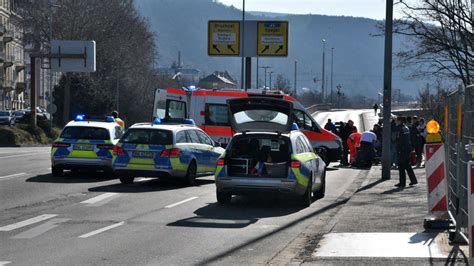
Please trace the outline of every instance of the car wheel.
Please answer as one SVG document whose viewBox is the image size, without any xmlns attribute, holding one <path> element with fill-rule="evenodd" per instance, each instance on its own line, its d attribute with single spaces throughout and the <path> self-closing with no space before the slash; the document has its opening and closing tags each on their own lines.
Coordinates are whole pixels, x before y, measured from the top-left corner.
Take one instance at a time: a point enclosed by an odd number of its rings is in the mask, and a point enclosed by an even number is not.
<svg viewBox="0 0 474 266">
<path fill-rule="evenodd" d="M 316 152 L 318 155 L 324 162 L 326 166 L 327 168 L 329 164 L 330 163 L 328 153 L 326 148 L 320 147 L 318 148 L 316 148 Z"/>
<path fill-rule="evenodd" d="M 309 207 L 311 205 L 312 201 L 312 180 L 310 179 L 308 183 L 308 185 L 305 192 L 302 196 L 300 196 L 299 202 L 301 206 L 305 207 Z"/>
<path fill-rule="evenodd" d="M 187 170 L 186 177 L 185 175 L 184 181 L 186 186 L 194 186 L 196 182 L 197 168 L 195 161 L 192 161 L 189 166 Z"/>
<path fill-rule="evenodd" d="M 53 166 L 52 169 L 52 175 L 55 176 L 62 176 L 63 174 L 63 169 L 58 167 Z"/>
<path fill-rule="evenodd" d="M 321 178 L 321 186 L 316 192 L 315 190 L 314 197 L 315 199 L 319 199 L 324 198 L 325 194 L 325 188 L 326 170 L 323 170 L 323 172 Z"/>
<path fill-rule="evenodd" d="M 218 203 L 222 205 L 226 205 L 230 204 L 232 196 L 231 194 L 223 192 L 217 190 L 216 192 L 216 196 Z"/>
<path fill-rule="evenodd" d="M 134 177 L 121 177 L 119 178 L 121 183 L 124 184 L 133 184 L 134 180 Z"/>
</svg>

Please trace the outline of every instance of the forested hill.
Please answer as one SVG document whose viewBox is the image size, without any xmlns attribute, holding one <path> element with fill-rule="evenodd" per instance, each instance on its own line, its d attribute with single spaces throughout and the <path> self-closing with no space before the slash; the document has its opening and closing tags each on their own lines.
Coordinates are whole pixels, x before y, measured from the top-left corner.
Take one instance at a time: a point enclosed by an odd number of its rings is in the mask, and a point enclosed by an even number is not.
<svg viewBox="0 0 474 266">
<path fill-rule="evenodd" d="M 363 18 L 316 15 L 301 15 L 269 14 L 253 12 L 246 15 L 246 19 L 253 20 L 276 19 L 289 21 L 290 31 L 289 56 L 285 58 L 260 58 L 260 66 L 267 65 L 272 66 L 273 75 L 282 74 L 293 83 L 294 67 L 294 60 L 298 61 L 298 87 L 321 88 L 322 52 L 322 39 L 326 39 L 326 72 L 328 79 L 330 74 L 331 48 L 334 48 L 334 87 L 340 83 L 347 92 L 360 93 L 375 99 L 383 84 L 383 49 L 384 41 L 383 37 L 373 37 L 381 32 L 375 27 L 380 21 Z M 152 29 L 157 35 L 157 43 L 159 54 L 159 59 L 157 64 L 161 67 L 169 66 L 172 62 L 177 60 L 177 52 L 181 51 L 184 66 L 200 69 L 205 75 L 217 70 L 227 70 L 234 76 L 236 80 L 240 80 L 240 58 L 220 57 L 208 57 L 207 52 L 207 20 L 226 19 L 241 20 L 241 10 L 210 0 L 140 0 L 135 3 L 139 11 L 148 19 Z M 402 93 L 414 94 L 424 85 L 425 81 L 407 79 L 408 70 L 396 69 L 393 75 L 393 82 L 394 90 L 401 89 Z M 403 40 L 395 36 L 394 45 L 394 52 L 402 48 Z M 318 13 L 318 10 L 308 10 L 308 13 Z M 253 69 L 253 80 L 255 80 L 255 69 Z M 263 69 L 260 75 L 263 79 Z"/>
</svg>

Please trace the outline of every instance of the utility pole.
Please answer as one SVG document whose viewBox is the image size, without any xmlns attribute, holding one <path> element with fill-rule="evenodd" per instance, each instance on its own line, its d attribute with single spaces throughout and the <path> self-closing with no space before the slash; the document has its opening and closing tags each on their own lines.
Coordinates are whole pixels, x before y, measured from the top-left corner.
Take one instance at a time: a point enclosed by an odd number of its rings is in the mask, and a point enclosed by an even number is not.
<svg viewBox="0 0 474 266">
<path fill-rule="evenodd" d="M 241 39 L 241 90 L 244 90 L 244 60 L 245 62 L 244 53 L 244 41 L 245 31 L 244 33 L 245 26 L 244 28 L 245 20 L 245 0 L 243 0 L 242 7 L 242 12 L 241 31 L 242 32 Z"/>
<path fill-rule="evenodd" d="M 297 95 L 297 61 L 295 61 L 294 64 L 294 96 L 296 99 Z"/>
<path fill-rule="evenodd" d="M 53 104 L 52 98 L 53 82 L 53 78 L 51 68 L 51 58 L 49 61 L 50 66 L 49 73 L 49 103 L 47 107 L 50 115 L 50 125 L 49 123 L 50 129 L 53 127 L 52 103 Z M 50 45 L 53 38 L 53 31 L 52 33 L 53 25 L 53 5 L 52 0 L 49 1 L 50 9 L 49 29 L 49 37 Z M 51 46 L 50 49 L 51 51 Z"/>
<path fill-rule="evenodd" d="M 330 85 L 330 90 L 331 88 L 330 97 L 330 101 L 332 105 L 333 101 L 333 63 L 334 51 L 334 47 L 332 47 L 331 50 L 331 68 Z"/>
<path fill-rule="evenodd" d="M 275 72 L 271 71 L 269 73 L 269 88 L 271 91 L 272 87 L 272 73 L 273 73 Z"/>
<path fill-rule="evenodd" d="M 386 0 L 386 8 L 385 31 L 384 63 L 384 73 L 383 96 L 383 122 L 382 167 L 382 180 L 388 180 L 391 176 L 391 156 L 390 152 L 391 148 L 391 129 L 390 125 L 391 111 L 392 75 L 392 52 L 393 18 L 393 0 Z"/>
<path fill-rule="evenodd" d="M 272 68 L 269 66 L 262 66 L 261 68 L 265 69 L 264 70 L 264 90 L 266 90 L 267 86 L 267 69 Z"/>
<path fill-rule="evenodd" d="M 325 39 L 322 39 L 323 48 L 322 65 L 322 103 L 326 102 L 325 101 L 325 41 L 326 43 Z"/>
<path fill-rule="evenodd" d="M 257 55 L 256 60 L 256 89 L 259 89 L 259 58 Z"/>
</svg>

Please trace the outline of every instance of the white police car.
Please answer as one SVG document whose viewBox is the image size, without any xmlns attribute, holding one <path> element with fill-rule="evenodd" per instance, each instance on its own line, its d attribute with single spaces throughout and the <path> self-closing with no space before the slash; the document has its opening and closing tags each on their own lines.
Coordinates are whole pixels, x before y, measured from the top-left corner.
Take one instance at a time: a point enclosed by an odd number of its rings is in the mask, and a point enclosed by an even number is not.
<svg viewBox="0 0 474 266">
<path fill-rule="evenodd" d="M 63 171 L 67 169 L 71 170 L 84 169 L 103 170 L 108 173 L 112 173 L 113 150 L 123 132 L 121 126 L 115 122 L 114 118 L 110 116 L 104 117 L 90 117 L 83 115 L 77 115 L 75 120 L 69 122 L 63 129 L 60 135 L 53 143 L 51 153 L 52 175 L 62 175 Z"/>
<path fill-rule="evenodd" d="M 129 128 L 118 142 L 114 151 L 115 158 L 113 164 L 114 173 L 120 180 L 124 184 L 132 184 L 135 177 L 180 178 L 188 185 L 194 185 L 196 177 L 213 174 L 216 167 L 216 160 L 224 151 L 219 144 L 215 143 L 204 131 L 194 125 L 193 121 L 189 119 L 182 121 L 184 123 L 176 123 L 166 122 L 158 118 L 152 123 L 141 123 L 133 125 Z"/>
</svg>

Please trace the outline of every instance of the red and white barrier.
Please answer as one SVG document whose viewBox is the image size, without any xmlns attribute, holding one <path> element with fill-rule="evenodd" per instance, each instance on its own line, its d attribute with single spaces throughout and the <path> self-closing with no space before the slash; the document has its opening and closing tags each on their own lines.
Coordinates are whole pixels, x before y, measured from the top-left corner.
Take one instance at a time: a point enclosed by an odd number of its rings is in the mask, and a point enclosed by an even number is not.
<svg viewBox="0 0 474 266">
<path fill-rule="evenodd" d="M 425 168 L 427 181 L 428 199 L 428 213 L 433 214 L 440 215 L 448 212 L 447 205 L 447 184 L 445 166 L 445 151 L 444 144 L 440 143 L 426 143 L 425 146 L 425 153 L 426 157 Z"/>
<path fill-rule="evenodd" d="M 474 161 L 471 161 L 467 163 L 468 185 L 468 190 L 469 192 L 468 199 L 469 229 L 470 227 L 469 238 L 469 265 L 474 262 L 474 245 L 473 241 L 474 235 Z"/>
</svg>

